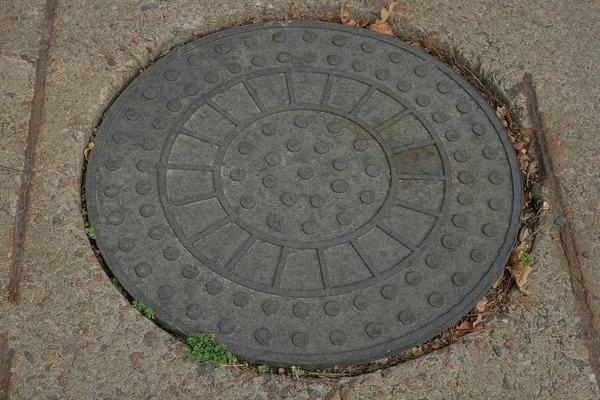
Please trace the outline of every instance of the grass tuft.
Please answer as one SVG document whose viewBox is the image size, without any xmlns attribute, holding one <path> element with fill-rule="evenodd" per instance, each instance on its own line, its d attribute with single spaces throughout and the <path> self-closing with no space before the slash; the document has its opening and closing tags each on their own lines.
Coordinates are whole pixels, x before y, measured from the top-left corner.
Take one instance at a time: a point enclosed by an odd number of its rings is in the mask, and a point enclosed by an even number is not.
<svg viewBox="0 0 600 400">
<path fill-rule="evenodd" d="M 525 265 L 530 265 L 532 264 L 534 260 L 534 256 L 530 253 L 524 252 L 519 259 L 519 263 Z"/>
<path fill-rule="evenodd" d="M 147 306 L 142 302 L 135 299 L 132 303 L 133 308 L 135 309 L 141 314 L 145 317 L 149 319 L 154 319 L 154 313 L 153 309 Z"/>
<path fill-rule="evenodd" d="M 232 364 L 237 362 L 237 358 L 232 353 L 228 351 L 225 345 L 220 343 L 216 343 L 214 335 L 203 333 L 196 333 L 188 338 L 186 342 L 190 348 L 190 350 L 184 353 L 184 358 L 204 362 L 210 361 L 213 365 L 218 366 L 226 364 Z"/>
</svg>

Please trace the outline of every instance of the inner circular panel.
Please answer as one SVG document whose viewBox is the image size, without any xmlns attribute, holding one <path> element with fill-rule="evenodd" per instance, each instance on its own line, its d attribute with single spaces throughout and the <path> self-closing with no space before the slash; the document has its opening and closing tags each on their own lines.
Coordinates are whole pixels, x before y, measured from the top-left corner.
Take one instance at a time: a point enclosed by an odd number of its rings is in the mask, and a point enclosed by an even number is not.
<svg viewBox="0 0 600 400">
<path fill-rule="evenodd" d="M 375 138 L 359 125 L 343 117 L 322 111 L 295 110 L 266 115 L 242 130 L 229 145 L 221 162 L 221 181 L 225 198 L 236 214 L 248 226 L 252 226 L 259 237 L 269 241 L 264 233 L 277 238 L 277 242 L 283 244 L 294 242 L 316 246 L 321 242 L 325 242 L 348 235 L 372 220 L 386 200 L 391 185 L 391 168 L 385 153 Z"/>
<path fill-rule="evenodd" d="M 339 25 L 311 22 L 287 22 L 239 27 L 204 37 L 166 55 L 131 83 L 111 106 L 98 131 L 86 175 L 86 204 L 103 258 L 129 294 L 154 309 L 156 317 L 167 329 L 187 336 L 199 331 L 213 333 L 242 359 L 274 365 L 318 368 L 356 364 L 387 356 L 432 338 L 471 309 L 503 269 L 518 231 L 521 199 L 520 171 L 505 132 L 492 110 L 464 80 L 432 57 L 392 37 Z"/>
</svg>

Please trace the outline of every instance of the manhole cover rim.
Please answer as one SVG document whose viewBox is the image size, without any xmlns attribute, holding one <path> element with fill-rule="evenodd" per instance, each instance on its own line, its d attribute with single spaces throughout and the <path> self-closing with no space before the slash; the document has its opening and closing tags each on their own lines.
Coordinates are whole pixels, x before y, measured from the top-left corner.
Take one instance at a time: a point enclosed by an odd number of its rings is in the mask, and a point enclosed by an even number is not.
<svg viewBox="0 0 600 400">
<path fill-rule="evenodd" d="M 452 325 L 464 315 L 484 296 L 505 266 L 510 255 L 518 234 L 522 200 L 522 185 L 521 174 L 512 146 L 509 141 L 505 130 L 492 109 L 477 91 L 449 67 L 428 54 L 393 37 L 389 37 L 364 29 L 360 29 L 325 22 L 307 21 L 292 21 L 242 26 L 210 34 L 169 53 L 152 65 L 157 67 L 169 63 L 187 52 L 212 41 L 230 36 L 264 29 L 285 27 L 300 28 L 316 28 L 343 31 L 376 39 L 400 48 L 434 65 L 446 74 L 474 99 L 484 112 L 496 131 L 507 155 L 513 190 L 513 204 L 510 223 L 504 243 L 491 267 L 475 287 L 457 304 L 443 315 L 409 334 L 384 343 L 380 343 L 368 348 L 335 353 L 294 355 L 263 350 L 258 351 L 252 348 L 238 345 L 218 335 L 219 340 L 226 344 L 234 352 L 251 361 L 262 362 L 268 361 L 272 365 L 290 366 L 295 365 L 307 368 L 318 368 L 349 365 L 372 361 L 407 349 L 422 342 L 423 337 L 431 337 Z M 129 294 L 154 309 L 162 326 L 168 330 L 183 335 L 190 334 L 181 329 L 178 320 L 165 320 L 160 317 L 169 313 L 168 309 L 155 302 L 141 290 L 126 276 L 112 252 L 103 252 L 102 255 L 112 272 Z M 136 94 L 142 74 L 132 81 L 110 106 L 97 133 L 100 141 L 108 140 L 108 135 L 103 133 L 109 130 L 119 111 L 132 95 Z M 98 247 L 102 250 L 110 248 L 103 235 L 95 196 L 86 196 L 86 201 L 89 221 L 96 229 Z M 92 150 L 87 170 L 85 186 L 86 193 L 96 193 L 96 171 L 98 167 L 99 152 Z M 348 362 L 331 362 L 331 356 L 335 355 L 339 360 L 339 354 L 352 354 L 352 360 Z M 156 73 L 159 68 L 154 68 L 145 74 Z M 465 311 L 453 313 L 457 309 Z M 129 90 L 128 96 L 123 95 Z"/>
</svg>

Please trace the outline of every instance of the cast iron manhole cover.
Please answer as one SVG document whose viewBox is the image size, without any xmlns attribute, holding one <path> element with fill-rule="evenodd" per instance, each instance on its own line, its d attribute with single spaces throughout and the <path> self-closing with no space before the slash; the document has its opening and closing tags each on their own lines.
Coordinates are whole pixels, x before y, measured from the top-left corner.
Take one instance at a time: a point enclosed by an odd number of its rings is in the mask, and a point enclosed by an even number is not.
<svg viewBox="0 0 600 400">
<path fill-rule="evenodd" d="M 394 38 L 341 25 L 311 22 L 287 22 L 239 27 L 205 37 L 168 54 L 131 83 L 110 108 L 98 132 L 87 175 L 86 194 L 90 221 L 97 231 L 98 245 L 110 269 L 132 296 L 153 308 L 158 319 L 171 330 L 187 335 L 200 331 L 213 333 L 241 358 L 278 365 L 298 365 L 310 368 L 359 363 L 383 357 L 430 339 L 468 311 L 490 286 L 504 266 L 517 234 L 521 204 L 520 172 L 506 134 L 492 110 L 468 84 L 442 63 Z"/>
</svg>

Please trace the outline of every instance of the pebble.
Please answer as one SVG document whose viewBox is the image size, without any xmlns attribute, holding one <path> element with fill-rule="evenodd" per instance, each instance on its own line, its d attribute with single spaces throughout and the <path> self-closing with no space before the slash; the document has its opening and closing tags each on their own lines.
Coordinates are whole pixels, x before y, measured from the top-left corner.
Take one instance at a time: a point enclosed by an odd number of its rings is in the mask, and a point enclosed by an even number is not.
<svg viewBox="0 0 600 400">
<path fill-rule="evenodd" d="M 501 346 L 497 345 L 498 344 L 493 344 L 492 346 L 493 350 L 496 355 L 496 356 L 501 357 L 502 355 L 502 350 Z"/>
</svg>

